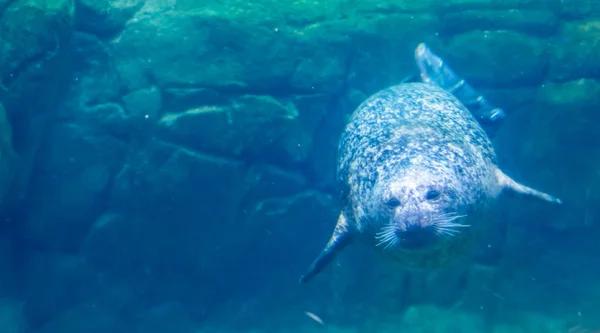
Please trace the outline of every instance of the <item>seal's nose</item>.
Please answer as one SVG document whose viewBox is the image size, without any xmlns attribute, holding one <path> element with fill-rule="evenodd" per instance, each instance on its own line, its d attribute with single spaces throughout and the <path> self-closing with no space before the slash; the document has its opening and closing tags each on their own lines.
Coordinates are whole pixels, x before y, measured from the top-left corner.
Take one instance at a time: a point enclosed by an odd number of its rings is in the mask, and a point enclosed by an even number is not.
<svg viewBox="0 0 600 333">
<path fill-rule="evenodd" d="M 436 237 L 435 236 L 434 228 L 430 226 L 423 227 L 418 224 L 409 224 L 404 231 L 399 231 L 397 236 L 401 239 L 401 246 L 406 248 L 413 249 L 425 247 L 434 243 Z"/>
</svg>

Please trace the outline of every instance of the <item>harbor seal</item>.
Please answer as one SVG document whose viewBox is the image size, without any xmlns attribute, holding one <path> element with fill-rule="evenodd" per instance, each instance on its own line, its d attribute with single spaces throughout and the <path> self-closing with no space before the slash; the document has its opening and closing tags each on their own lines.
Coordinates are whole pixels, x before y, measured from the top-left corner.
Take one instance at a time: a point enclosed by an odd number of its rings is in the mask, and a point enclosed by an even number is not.
<svg viewBox="0 0 600 333">
<path fill-rule="evenodd" d="M 561 200 L 545 193 L 518 183 L 501 170 L 490 139 L 477 119 L 457 97 L 439 85 L 428 82 L 405 82 L 376 92 L 360 104 L 352 115 L 341 137 L 338 149 L 337 179 L 341 187 L 342 209 L 331 237 L 326 246 L 300 279 L 300 283 L 305 283 L 323 270 L 344 247 L 356 240 L 368 243 L 384 256 L 414 268 L 435 268 L 449 263 L 464 254 L 470 244 L 484 228 L 483 216 L 502 193 L 513 192 L 560 205 Z"/>
</svg>

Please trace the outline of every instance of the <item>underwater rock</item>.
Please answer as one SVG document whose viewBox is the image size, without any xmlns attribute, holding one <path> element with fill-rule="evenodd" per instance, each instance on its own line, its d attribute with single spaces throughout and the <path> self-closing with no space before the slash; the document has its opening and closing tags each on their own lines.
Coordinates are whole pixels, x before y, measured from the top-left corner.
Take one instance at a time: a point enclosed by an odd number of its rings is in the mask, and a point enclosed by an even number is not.
<svg viewBox="0 0 600 333">
<path fill-rule="evenodd" d="M 291 250 L 298 247 L 308 248 L 309 247 L 318 248 L 317 239 L 313 243 L 314 235 L 320 230 L 324 230 L 330 224 L 323 222 L 335 220 L 336 216 L 335 211 L 337 204 L 331 195 L 313 190 L 307 190 L 288 196 L 278 196 L 255 201 L 244 206 L 239 218 L 239 231 L 243 234 L 255 234 L 250 238 L 240 240 L 240 245 L 246 249 L 252 249 L 255 260 L 252 265 L 273 265 L 281 267 L 287 266 L 292 271 L 305 257 L 305 250 L 301 253 Z M 285 278 L 294 280 L 293 273 Z M 277 249 L 290 249 L 285 251 Z"/>
<path fill-rule="evenodd" d="M 250 166 L 246 177 L 246 181 L 249 185 L 245 194 L 242 205 L 245 203 L 252 203 L 271 198 L 286 197 L 300 192 L 307 189 L 310 185 L 307 179 L 302 173 L 289 171 L 266 164 L 255 164 Z"/>
<path fill-rule="evenodd" d="M 448 1 L 444 1 L 443 9 L 447 11 L 454 10 L 464 10 L 487 9 L 546 9 L 550 2 L 546 0 L 504 0 L 500 1 L 480 0 L 450 0 Z"/>
<path fill-rule="evenodd" d="M 38 249 L 66 251 L 76 251 L 95 220 L 104 210 L 116 175 L 123 165 L 127 148 L 125 143 L 109 135 L 84 126 L 58 123 L 49 128 L 49 139 L 43 144 L 38 157 L 43 163 L 35 166 L 31 182 L 36 186 L 30 191 L 25 209 L 24 230 L 28 244 Z"/>
<path fill-rule="evenodd" d="M 16 158 L 12 143 L 12 129 L 3 106 L 0 102 L 0 207 L 3 204 L 5 197 L 9 191 L 13 175 L 15 171 L 14 168 L 16 165 Z"/>
<path fill-rule="evenodd" d="M 220 105 L 202 105 L 177 113 L 165 111 L 158 122 L 159 135 L 166 140 L 200 151 L 214 152 L 224 156 L 240 156 L 246 159 L 259 160 L 278 164 L 286 161 L 300 162 L 306 159 L 313 145 L 312 137 L 317 126 L 325 114 L 328 100 L 324 95 L 302 95 L 289 98 L 276 99 L 267 95 L 242 95 L 229 98 L 229 103 Z"/>
<path fill-rule="evenodd" d="M 521 145 L 515 148 L 522 153 L 520 171 L 535 170 L 536 175 L 531 175 L 534 182 L 537 177 L 544 177 L 542 170 L 547 168 L 555 171 L 554 176 L 546 179 L 569 179 L 571 189 L 576 187 L 573 182 L 595 179 L 597 177 L 591 177 L 595 172 L 594 166 L 588 162 L 597 156 L 595 145 L 600 139 L 600 134 L 595 128 L 595 124 L 599 119 L 597 109 L 600 104 L 600 82 L 592 79 L 582 79 L 561 83 L 545 83 L 537 95 L 537 104 L 530 111 L 529 116 L 531 120 L 526 122 L 528 129 L 526 133 L 527 137 L 521 140 Z M 571 170 L 578 170 L 576 178 Z M 526 120 L 520 119 L 515 122 L 522 122 Z M 570 156 L 566 161 L 563 156 Z"/>
<path fill-rule="evenodd" d="M 597 17 L 600 17 L 600 3 L 596 0 L 564 0 L 560 1 L 551 2 L 554 8 L 553 9 L 557 12 L 564 18 L 567 20 L 586 19 Z"/>
<path fill-rule="evenodd" d="M 110 283 L 96 288 L 97 292 L 95 295 L 70 306 L 41 325 L 37 325 L 36 333 L 76 332 L 99 333 L 130 333 L 136 331 L 135 323 L 130 322 L 133 320 L 123 320 L 124 317 L 129 317 L 141 310 L 137 302 L 138 295 L 134 293 L 133 289 L 126 285 Z M 93 280 L 91 278 L 88 283 Z"/>
<path fill-rule="evenodd" d="M 3 105 L 12 128 L 12 146 L 18 159 L 15 173 L 11 187 L 11 200 L 19 200 L 27 186 L 33 159 L 43 135 L 47 119 L 51 115 L 62 92 L 68 76 L 70 42 L 73 29 L 74 13 L 74 5 L 72 0 L 18 0 L 9 2 L 4 9 L 0 21 L 0 101 Z"/>
<path fill-rule="evenodd" d="M 77 32 L 73 47 L 73 71 L 66 97 L 40 151 L 29 194 L 22 236 L 30 246 L 47 253 L 31 260 L 27 313 L 41 328 L 38 332 L 130 332 L 142 327 L 152 329 L 171 321 L 181 321 L 185 332 L 190 320 L 180 307 L 218 312 L 229 325 L 232 307 L 285 303 L 277 295 L 298 306 L 329 303 L 328 295 L 335 294 L 337 315 L 348 309 L 359 323 L 375 312 L 392 313 L 406 308 L 411 300 L 449 304 L 461 297 L 456 275 L 439 285 L 448 290 L 435 295 L 434 280 L 428 280 L 404 294 L 404 274 L 352 264 L 332 271 L 335 278 L 321 280 L 314 299 L 306 297 L 306 289 L 290 289 L 311 253 L 318 250 L 324 241 L 314 235 L 325 235 L 335 220 L 335 153 L 346 116 L 369 94 L 416 72 L 412 50 L 424 41 L 510 116 L 501 141 L 508 141 L 505 159 L 535 185 L 564 193 L 560 179 L 576 179 L 577 187 L 591 180 L 593 166 L 581 156 L 573 157 L 568 167 L 558 167 L 574 150 L 576 139 L 594 138 L 592 105 L 596 105 L 596 81 L 545 83 L 548 43 L 562 40 L 542 38 L 555 32 L 558 14 L 550 13 L 546 0 L 356 1 L 269 1 L 265 2 L 170 0 L 77 1 Z M 21 99 L 16 92 L 6 104 L 11 123 L 23 101 L 33 101 L 31 90 L 53 97 L 59 84 L 45 79 L 67 71 L 64 62 L 54 62 L 56 67 L 41 66 L 49 73 Z M 581 57 L 594 67 L 591 52 L 573 43 L 562 58 L 554 56 L 553 71 L 565 77 L 586 73 L 575 61 Z M 472 284 L 464 288 L 466 302 L 475 310 L 482 282 L 496 268 L 471 270 Z M 119 281 L 135 281 L 135 286 L 99 289 L 103 295 L 88 293 L 88 288 L 109 274 Z M 417 317 L 411 309 L 406 319 L 407 326 L 424 330 L 442 310 L 430 310 Z M 63 301 L 55 284 L 64 275 L 74 278 L 78 296 Z M 156 294 L 165 299 L 142 310 L 135 308 L 138 294 L 151 299 Z M 511 234 L 510 252 L 519 253 L 528 239 L 526 230 L 522 236 Z M 592 26 L 582 29 L 578 42 L 592 43 L 595 39 Z M 19 134 L 15 146 L 19 152 L 28 133 L 18 121 Z M 56 22 L 63 36 L 73 15 L 69 13 Z M 117 318 L 141 312 L 140 323 L 124 322 Z M 479 317 L 462 328 L 483 331 Z M 442 314 L 451 328 L 457 327 L 456 315 Z M 45 116 L 50 101 L 31 109 Z M 563 29 L 578 32 L 582 22 L 571 22 Z M 11 83 L 10 72 L 1 67 L 3 84 Z M 451 40 L 444 39 L 445 25 L 455 28 Z M 51 252 L 66 250 L 78 256 L 63 256 Z M 45 51 L 55 45 L 41 38 Z M 557 218 L 549 213 L 544 215 L 553 224 Z M 390 283 L 380 287 L 384 274 Z M 378 285 L 374 288 L 356 288 L 360 285 Z M 26 47 L 32 54 L 41 47 Z M 585 170 L 579 178 L 572 170 Z M 252 309 L 252 320 L 261 311 Z M 36 24 L 47 23 L 51 15 Z"/>
<path fill-rule="evenodd" d="M 237 155 L 252 156 L 257 154 L 280 139 L 294 124 L 298 116 L 298 111 L 294 106 L 267 96 L 246 95 L 234 99 L 230 105 L 218 106 L 203 106 L 185 111 L 181 113 L 167 113 L 162 116 L 158 124 L 163 130 L 164 136 L 170 141 L 190 147 L 200 151 L 215 151 L 224 155 Z"/>
<path fill-rule="evenodd" d="M 221 92 L 216 89 L 204 88 L 168 88 L 163 90 L 163 109 L 165 113 L 181 113 L 188 109 L 192 109 L 200 105 L 224 105 L 229 103 L 229 94 L 225 92 Z"/>
<path fill-rule="evenodd" d="M 99 269 L 126 269 L 134 263 L 146 263 L 158 270 L 163 266 L 174 268 L 220 265 L 213 257 L 227 250 L 228 243 L 219 242 L 230 240 L 229 236 L 242 236 L 234 232 L 240 203 L 251 184 L 247 179 L 248 167 L 241 161 L 198 153 L 175 145 L 153 140 L 140 145 L 130 152 L 124 167 L 115 180 L 105 212 L 95 220 L 93 226 L 85 237 L 81 253 Z M 121 253 L 121 248 L 128 248 L 127 253 Z M 162 259 L 170 257 L 168 261 Z"/>
<path fill-rule="evenodd" d="M 77 14 L 76 25 L 76 30 L 91 33 L 101 37 L 107 37 L 117 33 L 123 28 L 128 20 L 132 18 L 135 13 L 144 5 L 145 0 L 75 0 Z"/>
<path fill-rule="evenodd" d="M 523 144 L 514 146 L 514 151 L 521 156 L 518 168 L 533 181 L 547 181 L 557 179 L 549 185 L 557 188 L 571 199 L 571 208 L 564 211 L 560 219 L 552 219 L 553 226 L 560 229 L 579 226 L 594 225 L 595 216 L 600 216 L 600 211 L 594 203 L 597 201 L 597 190 L 600 186 L 600 180 L 595 161 L 600 161 L 600 152 L 597 147 L 600 137 L 595 125 L 600 120 L 600 116 L 597 111 L 600 104 L 600 81 L 592 79 L 581 79 L 559 83 L 548 82 L 539 90 L 536 107 L 531 110 L 531 121 Z"/>
<path fill-rule="evenodd" d="M 119 78 L 113 65 L 111 52 L 109 47 L 95 36 L 87 33 L 77 33 L 74 38 L 73 67 L 73 74 L 68 86 L 67 96 L 60 106 L 58 119 L 64 121 L 80 124 L 105 131 L 118 138 L 127 141 L 133 137 L 146 134 L 154 129 L 154 125 L 161 111 L 162 103 L 162 92 L 156 87 L 149 87 L 121 94 Z"/>
<path fill-rule="evenodd" d="M 548 72 L 549 79 L 557 81 L 561 81 L 572 80 L 580 78 L 592 78 L 600 75 L 600 43 L 597 41 L 600 34 L 600 20 L 589 19 L 589 20 L 570 22 L 565 22 L 561 31 L 552 41 L 550 62 Z"/>
<path fill-rule="evenodd" d="M 407 76 L 415 74 L 417 70 L 414 61 L 414 49 L 419 43 L 424 42 L 433 47 L 441 44 L 436 35 L 441 27 L 439 18 L 434 14 L 381 14 L 369 15 L 356 20 L 355 27 L 349 27 L 353 37 L 353 43 L 360 46 L 354 49 L 348 70 L 346 84 L 350 88 L 360 91 L 367 96 L 386 86 L 398 83 Z"/>
<path fill-rule="evenodd" d="M 162 101 L 161 91 L 155 87 L 133 91 L 123 96 L 122 97 L 125 113 L 131 118 L 139 120 L 157 117 L 161 111 Z"/>
<path fill-rule="evenodd" d="M 301 233 L 311 234 L 309 223 L 315 220 L 306 215 L 321 211 L 330 212 L 331 199 L 328 195 L 301 191 L 306 185 L 302 176 L 267 166 L 254 166 L 249 168 L 245 163 L 193 152 L 173 145 L 152 141 L 148 146 L 138 152 L 139 156 L 130 157 L 125 167 L 116 180 L 107 211 L 97 219 L 84 241 L 82 252 L 91 263 L 103 270 L 126 269 L 133 263 L 145 263 L 154 270 L 181 269 L 194 266 L 196 270 L 218 272 L 222 265 L 228 265 L 229 259 L 213 260 L 217 254 L 223 258 L 237 256 L 239 252 L 253 248 L 258 251 L 262 247 L 294 241 L 302 241 Z M 294 256 L 291 252 L 281 258 L 286 260 Z M 130 248 L 126 253 L 119 253 L 122 247 Z M 282 234 L 274 238 L 273 234 L 280 230 Z M 163 259 L 166 255 L 171 258 L 167 263 Z M 265 233 L 272 222 L 271 232 Z"/>
<path fill-rule="evenodd" d="M 476 333 L 486 331 L 487 326 L 482 317 L 477 314 L 457 309 L 448 309 L 427 305 L 419 305 L 417 306 L 412 306 L 406 310 L 400 323 L 396 329 L 417 333 L 436 332 Z"/>
<path fill-rule="evenodd" d="M 546 82 L 541 88 L 537 97 L 539 102 L 544 104 L 545 107 L 552 107 L 557 113 L 560 110 L 569 110 L 570 115 L 574 108 L 591 108 L 600 105 L 600 80 L 590 79 L 579 79 L 577 80 L 562 82 Z M 595 114 L 590 114 L 589 118 L 595 118 L 599 116 Z"/>
<path fill-rule="evenodd" d="M 346 71 L 350 40 L 335 29 L 329 29 L 329 25 L 310 25 L 306 27 L 287 26 L 278 16 L 260 12 L 265 9 L 261 6 L 231 10 L 217 6 L 209 8 L 195 6 L 194 10 L 186 10 L 183 2 L 173 10 L 164 12 L 159 15 L 140 14 L 128 24 L 122 34 L 112 42 L 115 64 L 123 83 L 128 90 L 135 90 L 146 86 L 151 82 L 161 88 L 189 87 L 222 89 L 234 92 L 261 91 L 283 92 L 293 90 L 315 93 L 334 91 L 340 88 Z"/>
<path fill-rule="evenodd" d="M 4 272 L 0 277 L 0 299 L 17 297 L 17 286 L 19 286 L 19 275 L 15 268 L 17 267 L 18 263 L 19 253 L 15 246 L 15 241 L 12 236 L 6 233 L 2 233 L 0 236 L 0 272 Z"/>
<path fill-rule="evenodd" d="M 62 102 L 59 113 L 60 119 L 81 121 L 86 119 L 88 109 L 98 105 L 114 102 L 116 102 L 120 96 L 120 90 L 119 79 L 112 63 L 112 56 L 108 46 L 93 35 L 85 33 L 76 33 L 73 38 L 72 73 L 68 86 L 65 98 Z M 99 119 L 89 119 L 90 123 L 95 124 Z"/>
<path fill-rule="evenodd" d="M 0 298 L 0 327 L 2 327 L 2 333 L 25 333 L 27 328 L 27 324 L 24 317 L 23 312 L 23 306 L 22 301 L 18 299 L 8 298 Z"/>
<path fill-rule="evenodd" d="M 96 295 L 99 291 L 98 280 L 95 270 L 82 257 L 75 255 L 54 254 L 31 251 L 23 256 L 24 260 L 22 264 L 24 280 L 22 281 L 24 290 L 24 312 L 29 326 L 36 327 L 50 320 L 64 311 Z"/>
<path fill-rule="evenodd" d="M 149 309 L 140 314 L 137 323 L 137 331 L 147 333 L 162 333 L 166 332 L 179 333 L 197 333 L 200 325 L 191 318 L 188 313 L 188 309 L 180 303 L 166 303 Z"/>
<path fill-rule="evenodd" d="M 466 32 L 477 29 L 486 30 L 512 30 L 537 36 L 550 36 L 556 33 L 560 22 L 555 14 L 549 10 L 529 10 L 509 9 L 507 10 L 469 10 L 447 13 L 442 15 L 443 29 L 440 31 L 445 35 L 452 35 Z"/>
<path fill-rule="evenodd" d="M 563 318 L 542 315 L 532 311 L 530 312 L 512 314 L 511 322 L 502 322 L 494 326 L 490 332 L 491 333 L 519 333 L 542 332 L 580 332 L 567 324 Z M 583 332 L 592 332 L 585 330 Z"/>
<path fill-rule="evenodd" d="M 543 82 L 547 61 L 546 55 L 547 41 L 514 31 L 502 30 L 491 31 L 483 30 L 476 30 L 453 37 L 449 43 L 440 54 L 448 63 L 452 63 L 455 70 L 468 79 L 472 85 L 480 87 L 514 87 L 535 85 Z"/>
</svg>

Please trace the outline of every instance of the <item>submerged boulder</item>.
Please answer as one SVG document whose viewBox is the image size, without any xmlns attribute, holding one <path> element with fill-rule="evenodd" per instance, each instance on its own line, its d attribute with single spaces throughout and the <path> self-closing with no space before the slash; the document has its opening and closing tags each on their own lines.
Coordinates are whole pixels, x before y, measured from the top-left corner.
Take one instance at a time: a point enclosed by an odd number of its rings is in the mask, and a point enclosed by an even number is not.
<svg viewBox="0 0 600 333">
<path fill-rule="evenodd" d="M 28 181 L 35 153 L 44 134 L 47 120 L 55 107 L 68 76 L 68 59 L 74 19 L 74 4 L 72 0 L 18 0 L 5 3 L 0 20 L 0 100 L 6 112 L 6 118 L 12 129 L 12 137 L 10 143 L 3 137 L 1 150 L 3 155 L 7 156 L 7 145 L 11 145 L 14 152 L 14 158 L 10 158 L 14 164 L 15 173 L 10 178 L 12 191 L 10 201 L 15 200 L 23 194 Z M 3 131 L 4 137 L 9 131 Z"/>
<path fill-rule="evenodd" d="M 4 107 L 0 103 L 0 206 L 2 205 L 9 190 L 11 180 L 15 171 L 14 169 L 16 161 L 12 143 L 12 129 L 7 117 Z"/>
</svg>

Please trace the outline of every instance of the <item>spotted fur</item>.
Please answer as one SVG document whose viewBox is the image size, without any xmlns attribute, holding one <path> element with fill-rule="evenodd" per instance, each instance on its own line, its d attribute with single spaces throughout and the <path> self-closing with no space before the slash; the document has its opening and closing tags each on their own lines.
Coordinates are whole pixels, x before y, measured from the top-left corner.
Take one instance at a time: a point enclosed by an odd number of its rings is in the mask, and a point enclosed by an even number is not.
<svg viewBox="0 0 600 333">
<path fill-rule="evenodd" d="M 390 211 L 383 206 L 392 189 L 387 186 L 396 180 L 402 185 L 402 179 L 414 179 L 417 186 L 400 187 L 395 194 L 400 198 L 423 197 L 428 187 L 444 189 L 448 210 L 467 215 L 470 221 L 480 216 L 493 198 L 501 191 L 495 179 L 496 156 L 491 143 L 484 131 L 471 114 L 453 95 L 434 85 L 418 83 L 409 83 L 384 89 L 366 100 L 353 115 L 340 141 L 338 177 L 344 194 L 350 204 L 345 213 L 353 229 L 358 231 L 368 241 L 374 240 L 373 236 L 390 218 Z M 473 230 L 467 230 L 454 237 L 446 237 L 433 249 L 416 254 L 409 251 L 385 251 L 387 255 L 393 255 L 408 266 L 432 267 L 444 264 L 451 258 L 440 255 L 441 248 L 462 246 Z M 451 251 L 458 255 L 461 251 Z"/>
<path fill-rule="evenodd" d="M 366 100 L 355 111 L 342 135 L 339 146 L 338 180 L 342 190 L 343 209 L 330 241 L 300 281 L 305 282 L 321 271 L 343 247 L 356 239 L 369 243 L 384 255 L 411 267 L 429 268 L 441 266 L 463 255 L 471 242 L 484 228 L 482 217 L 501 192 L 507 188 L 549 201 L 561 202 L 548 195 L 518 184 L 500 171 L 491 141 L 477 120 L 458 99 L 449 92 L 434 84 L 409 82 L 383 89 Z M 377 247 L 377 234 L 388 225 L 397 225 L 401 227 L 413 218 L 422 224 L 435 224 L 435 217 L 443 214 L 466 216 L 458 226 L 470 225 L 454 235 L 438 234 L 434 245 L 425 248 L 407 249 L 401 246 Z M 439 198 L 432 202 L 426 199 L 428 191 L 433 189 L 440 193 Z M 399 201 L 397 208 L 390 208 L 387 204 L 392 197 Z"/>
</svg>

